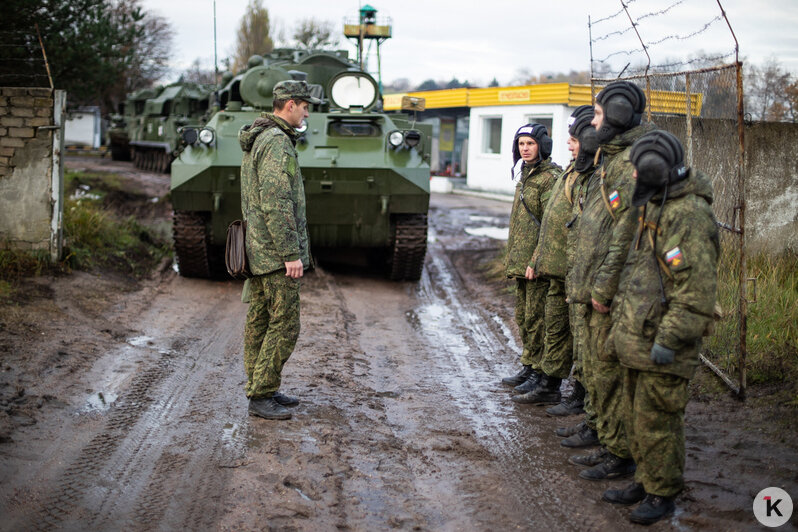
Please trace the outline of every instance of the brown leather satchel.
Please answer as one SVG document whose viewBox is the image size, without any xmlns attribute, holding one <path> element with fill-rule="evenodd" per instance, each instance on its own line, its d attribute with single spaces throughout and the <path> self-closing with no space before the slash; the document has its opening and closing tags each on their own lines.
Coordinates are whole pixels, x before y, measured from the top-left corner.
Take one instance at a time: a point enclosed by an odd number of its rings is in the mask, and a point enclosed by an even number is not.
<svg viewBox="0 0 798 532">
<path fill-rule="evenodd" d="M 238 220 L 234 220 L 228 227 L 225 250 L 225 263 L 227 271 L 233 278 L 241 280 L 252 277 L 248 262 L 246 251 L 246 221 Z"/>
</svg>

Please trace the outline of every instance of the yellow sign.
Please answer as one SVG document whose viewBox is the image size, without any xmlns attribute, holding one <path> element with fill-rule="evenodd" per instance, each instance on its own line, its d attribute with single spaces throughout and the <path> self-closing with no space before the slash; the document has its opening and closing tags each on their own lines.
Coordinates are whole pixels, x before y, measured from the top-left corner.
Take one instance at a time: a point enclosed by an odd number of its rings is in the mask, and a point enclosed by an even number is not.
<svg viewBox="0 0 798 532">
<path fill-rule="evenodd" d="M 455 126 L 454 122 L 441 122 L 440 126 L 439 147 L 440 151 L 450 152 L 454 150 L 454 144 Z"/>
<path fill-rule="evenodd" d="M 397 110 L 401 108 L 402 99 L 407 93 L 399 93 L 397 94 L 388 94 L 384 95 L 383 100 L 383 108 L 386 110 Z"/>
<path fill-rule="evenodd" d="M 504 90 L 498 92 L 498 98 L 499 102 L 525 102 L 530 100 L 530 91 L 527 89 L 515 89 L 513 90 Z"/>
</svg>

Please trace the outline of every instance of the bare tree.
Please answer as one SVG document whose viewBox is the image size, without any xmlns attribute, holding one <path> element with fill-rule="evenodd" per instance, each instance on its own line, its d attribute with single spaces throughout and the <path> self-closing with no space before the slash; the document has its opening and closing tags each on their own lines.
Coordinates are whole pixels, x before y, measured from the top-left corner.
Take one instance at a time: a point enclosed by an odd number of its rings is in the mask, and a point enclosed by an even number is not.
<svg viewBox="0 0 798 532">
<path fill-rule="evenodd" d="M 199 58 L 197 58 L 193 61 L 192 65 L 181 74 L 181 78 L 186 82 L 190 82 L 207 85 L 216 85 L 215 74 L 213 70 L 201 68 L 201 63 Z"/>
<path fill-rule="evenodd" d="M 248 59 L 254 54 L 265 55 L 273 50 L 273 41 L 270 34 L 270 24 L 268 11 L 262 4 L 262 0 L 250 0 L 240 24 L 237 36 L 237 43 L 233 66 L 234 72 L 238 72 L 246 67 Z"/>
<path fill-rule="evenodd" d="M 787 88 L 790 83 L 789 74 L 783 71 L 780 63 L 775 57 L 771 57 L 761 68 L 751 64 L 744 78 L 747 82 L 745 87 L 746 107 L 754 119 L 761 120 L 784 120 Z"/>
<path fill-rule="evenodd" d="M 307 18 L 299 21 L 296 26 L 293 33 L 293 37 L 298 47 L 310 50 L 313 49 L 330 49 L 334 48 L 338 45 L 339 39 L 337 30 L 333 22 L 327 21 L 317 20 L 313 18 Z"/>
<path fill-rule="evenodd" d="M 168 65 L 173 39 L 173 31 L 167 20 L 159 16 L 143 11 L 143 17 L 140 22 L 141 30 L 139 38 L 129 44 L 132 52 L 125 78 L 125 91 L 131 91 L 151 86 L 165 75 L 169 70 Z M 140 9 L 140 0 L 119 0 L 114 11 L 120 22 L 131 13 Z"/>
</svg>

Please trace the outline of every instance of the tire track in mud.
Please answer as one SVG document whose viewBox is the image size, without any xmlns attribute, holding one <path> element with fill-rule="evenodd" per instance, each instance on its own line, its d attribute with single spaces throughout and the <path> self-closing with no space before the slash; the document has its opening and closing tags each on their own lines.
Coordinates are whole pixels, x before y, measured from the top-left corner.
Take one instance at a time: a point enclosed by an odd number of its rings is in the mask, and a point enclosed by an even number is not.
<svg viewBox="0 0 798 532">
<path fill-rule="evenodd" d="M 219 291 L 210 285 L 200 287 L 204 302 L 195 299 L 191 315 L 183 315 L 183 327 L 165 331 L 158 326 L 174 322 L 169 301 L 157 301 L 150 313 L 151 335 L 167 334 L 142 350 L 141 367 L 106 415 L 105 421 L 86 445 L 80 448 L 65 470 L 51 481 L 52 488 L 29 523 L 35 528 L 144 530 L 160 527 L 198 529 L 211 527 L 216 516 L 204 505 L 217 497 L 227 475 L 220 467 L 239 459 L 245 451 L 240 435 L 225 437 L 225 428 L 235 416 L 235 406 L 226 401 L 223 393 L 229 387 L 238 385 L 240 370 L 238 366 L 241 341 L 240 323 L 243 319 L 242 305 L 230 289 L 222 300 L 213 300 Z M 106 359 L 113 359 L 115 354 L 110 352 Z M 157 347 L 172 343 L 172 348 Z M 178 285 L 188 281 L 176 279 Z M 211 329 L 218 334 L 207 335 Z M 185 286 L 178 290 L 191 290 Z"/>
<path fill-rule="evenodd" d="M 596 495 L 578 486 L 579 480 L 574 480 L 563 471 L 564 456 L 557 461 L 557 453 L 550 450 L 551 442 L 541 438 L 540 427 L 535 427 L 535 418 L 518 418 L 506 391 L 498 383 L 502 375 L 511 371 L 505 352 L 508 344 L 515 350 L 519 349 L 513 340 L 506 337 L 508 329 L 472 301 L 467 300 L 468 292 L 442 245 L 430 245 L 427 263 L 418 291 L 421 306 L 416 310 L 420 327 L 430 344 L 444 348 L 435 361 L 443 366 L 453 366 L 451 378 L 444 381 L 453 399 L 476 433 L 476 439 L 496 456 L 496 466 L 503 477 L 519 479 L 518 486 L 511 494 L 518 504 L 529 509 L 527 526 L 537 529 L 551 527 L 560 530 L 602 530 L 612 525 L 614 529 L 626 519 L 612 507 L 601 508 L 595 501 Z"/>
</svg>

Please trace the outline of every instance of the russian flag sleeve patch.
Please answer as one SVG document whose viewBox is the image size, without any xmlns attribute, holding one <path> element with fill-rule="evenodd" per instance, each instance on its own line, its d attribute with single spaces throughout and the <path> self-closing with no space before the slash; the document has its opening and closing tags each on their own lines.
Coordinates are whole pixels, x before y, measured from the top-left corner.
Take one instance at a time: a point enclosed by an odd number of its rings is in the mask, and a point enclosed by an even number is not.
<svg viewBox="0 0 798 532">
<path fill-rule="evenodd" d="M 688 267 L 685 255 L 678 245 L 666 252 L 665 257 L 666 262 L 672 271 L 677 271 Z"/>
<path fill-rule="evenodd" d="M 610 205 L 613 210 L 617 209 L 621 205 L 621 201 L 620 196 L 617 190 L 613 190 L 610 194 L 608 198 Z"/>
</svg>

